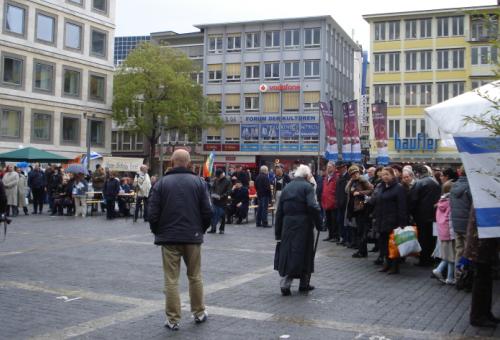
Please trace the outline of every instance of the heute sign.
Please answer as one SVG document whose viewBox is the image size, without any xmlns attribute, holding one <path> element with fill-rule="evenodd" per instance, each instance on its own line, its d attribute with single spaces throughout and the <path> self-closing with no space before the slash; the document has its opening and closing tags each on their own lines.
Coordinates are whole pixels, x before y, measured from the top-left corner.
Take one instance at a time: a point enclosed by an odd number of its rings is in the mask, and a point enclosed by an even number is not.
<svg viewBox="0 0 500 340">
<path fill-rule="evenodd" d="M 271 85 L 269 86 L 265 84 L 261 84 L 259 87 L 259 92 L 277 91 L 281 92 L 282 91 L 300 91 L 300 85 L 280 84 L 275 85 Z"/>
</svg>

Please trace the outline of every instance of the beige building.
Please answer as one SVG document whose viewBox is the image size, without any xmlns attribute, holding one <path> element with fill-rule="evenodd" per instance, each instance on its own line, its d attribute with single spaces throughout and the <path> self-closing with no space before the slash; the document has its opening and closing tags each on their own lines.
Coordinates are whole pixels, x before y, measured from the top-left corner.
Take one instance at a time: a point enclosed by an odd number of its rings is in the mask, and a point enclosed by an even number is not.
<svg viewBox="0 0 500 340">
<path fill-rule="evenodd" d="M 0 153 L 24 146 L 32 146 L 73 158 L 86 151 L 87 135 L 93 150 L 103 154 L 111 154 L 111 114 L 113 79 L 113 56 L 115 21 L 115 0 L 4 0 L 0 9 L 0 19 L 2 26 L 0 33 Z"/>
</svg>

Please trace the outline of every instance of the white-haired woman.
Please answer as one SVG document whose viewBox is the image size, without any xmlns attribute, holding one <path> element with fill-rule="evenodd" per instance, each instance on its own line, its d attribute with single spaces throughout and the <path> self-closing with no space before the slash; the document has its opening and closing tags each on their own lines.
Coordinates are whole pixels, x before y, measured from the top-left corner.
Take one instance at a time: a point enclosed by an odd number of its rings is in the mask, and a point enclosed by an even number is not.
<svg viewBox="0 0 500 340">
<path fill-rule="evenodd" d="M 275 232 L 276 241 L 280 242 L 277 268 L 281 278 L 280 286 L 282 295 L 287 296 L 291 294 L 290 289 L 293 279 L 300 279 L 299 292 L 307 292 L 315 288 L 310 285 L 310 277 L 314 270 L 314 226 L 318 231 L 321 227 L 320 214 L 320 208 L 317 202 L 315 190 L 308 180 L 311 174 L 310 168 L 305 165 L 301 165 L 295 171 L 294 178 L 283 190 L 278 206 L 276 219 Z"/>
</svg>

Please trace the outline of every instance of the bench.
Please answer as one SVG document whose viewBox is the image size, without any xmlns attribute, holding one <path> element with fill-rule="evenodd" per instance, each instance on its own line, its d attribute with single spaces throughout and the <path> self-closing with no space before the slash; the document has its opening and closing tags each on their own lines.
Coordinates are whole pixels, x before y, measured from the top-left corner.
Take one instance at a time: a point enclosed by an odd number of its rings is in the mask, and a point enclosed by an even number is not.
<svg viewBox="0 0 500 340">
<path fill-rule="evenodd" d="M 272 224 L 270 225 L 274 226 L 275 214 L 275 207 L 273 206 L 269 206 L 268 209 L 268 213 L 271 213 L 272 217 Z M 256 218 L 257 210 L 258 206 L 257 204 L 253 204 L 249 206 L 249 210 L 252 209 L 254 209 L 254 218 Z M 248 214 L 247 217 L 246 221 L 248 224 Z"/>
</svg>

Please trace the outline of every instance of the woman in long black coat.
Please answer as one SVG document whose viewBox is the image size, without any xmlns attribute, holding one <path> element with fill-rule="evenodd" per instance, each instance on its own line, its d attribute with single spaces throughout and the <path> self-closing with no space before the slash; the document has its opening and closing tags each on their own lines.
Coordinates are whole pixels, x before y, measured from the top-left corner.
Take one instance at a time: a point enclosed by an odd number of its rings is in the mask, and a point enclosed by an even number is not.
<svg viewBox="0 0 500 340">
<path fill-rule="evenodd" d="M 278 270 L 281 277 L 280 287 L 283 296 L 291 295 L 290 289 L 293 279 L 300 279 L 299 291 L 303 292 L 307 292 L 315 288 L 309 284 L 311 275 L 314 271 L 314 226 L 318 231 L 321 227 L 320 216 L 320 209 L 313 186 L 307 181 L 307 177 L 311 174 L 309 167 L 301 165 L 296 170 L 294 179 L 285 187 L 281 195 L 277 211 L 275 230 L 276 240 L 280 242 L 279 249 L 279 253 Z"/>
<path fill-rule="evenodd" d="M 393 169 L 390 167 L 385 167 L 382 172 L 382 181 L 375 197 L 374 224 L 376 231 L 379 232 L 379 245 L 380 257 L 384 258 L 384 267 L 379 271 L 384 272 L 389 272 L 389 274 L 397 274 L 399 271 L 398 260 L 391 260 L 388 256 L 388 248 L 389 236 L 392 230 L 400 226 L 405 227 L 408 221 L 406 192 L 400 183 L 398 183 Z"/>
</svg>

